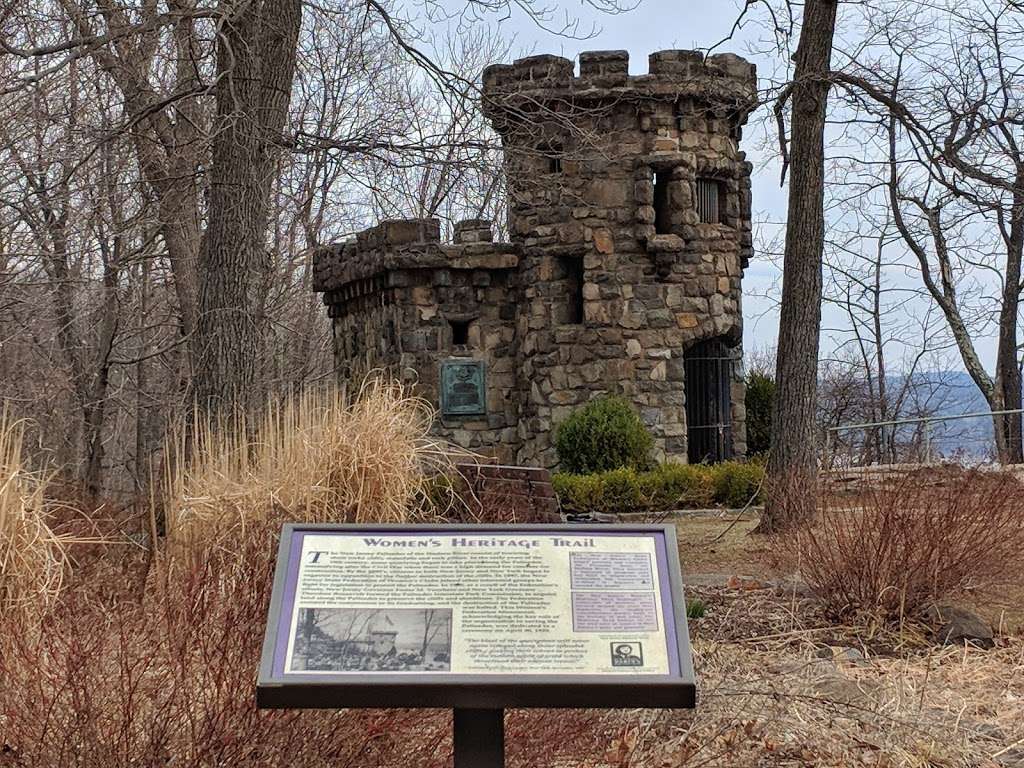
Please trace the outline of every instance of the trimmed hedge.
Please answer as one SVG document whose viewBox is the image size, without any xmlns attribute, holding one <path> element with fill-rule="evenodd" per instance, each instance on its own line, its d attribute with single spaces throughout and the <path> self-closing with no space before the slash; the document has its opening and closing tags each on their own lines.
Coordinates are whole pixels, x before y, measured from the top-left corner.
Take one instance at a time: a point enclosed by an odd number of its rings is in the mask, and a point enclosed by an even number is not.
<svg viewBox="0 0 1024 768">
<path fill-rule="evenodd" d="M 652 436 L 630 403 L 620 397 L 604 396 L 595 399 L 573 412 L 557 427 L 555 445 L 562 470 L 574 474 L 601 472 L 626 467 L 638 470 L 646 470 L 651 466 L 650 455 L 653 444 Z"/>
<path fill-rule="evenodd" d="M 624 468 L 583 475 L 559 473 L 551 478 L 562 509 L 576 514 L 648 512 L 706 508 L 718 505 L 736 508 L 744 506 L 756 494 L 753 503 L 761 503 L 763 494 L 759 491 L 764 472 L 763 466 L 757 463 L 725 462 L 716 465 L 665 463 L 648 472 Z"/>
<path fill-rule="evenodd" d="M 756 462 L 739 462 L 731 461 L 709 466 L 714 487 L 714 498 L 717 503 L 729 508 L 741 508 L 749 503 L 758 504 L 763 503 L 763 481 L 765 472 L 763 464 Z"/>
</svg>

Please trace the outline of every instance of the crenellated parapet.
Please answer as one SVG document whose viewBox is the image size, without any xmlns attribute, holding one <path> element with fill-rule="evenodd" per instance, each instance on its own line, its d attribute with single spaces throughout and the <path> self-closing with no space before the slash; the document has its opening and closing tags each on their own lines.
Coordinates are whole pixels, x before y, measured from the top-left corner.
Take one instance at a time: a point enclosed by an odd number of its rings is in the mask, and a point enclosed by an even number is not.
<svg viewBox="0 0 1024 768">
<path fill-rule="evenodd" d="M 489 65 L 483 72 L 483 102 L 485 111 L 493 120 L 509 109 L 523 109 L 558 102 L 570 102 L 581 106 L 607 100 L 693 100 L 714 109 L 731 112 L 741 112 L 744 118 L 756 103 L 757 80 L 755 66 L 735 54 L 721 53 L 705 57 L 699 50 L 667 50 L 650 54 L 647 74 L 629 75 L 629 57 L 627 51 L 593 51 L 579 54 L 579 75 L 570 59 L 552 55 L 540 55 L 520 59 L 511 64 Z"/>
<path fill-rule="evenodd" d="M 322 247 L 313 254 L 313 290 L 325 294 L 324 300 L 327 305 L 335 304 L 348 292 L 346 287 L 381 278 L 386 286 L 403 280 L 397 273 L 410 270 L 436 270 L 443 269 L 466 270 L 511 269 L 518 263 L 517 247 L 508 243 L 494 243 L 490 221 L 474 219 L 456 223 L 453 243 L 442 243 L 439 219 L 416 219 L 387 220 L 357 233 L 354 238 Z"/>
</svg>

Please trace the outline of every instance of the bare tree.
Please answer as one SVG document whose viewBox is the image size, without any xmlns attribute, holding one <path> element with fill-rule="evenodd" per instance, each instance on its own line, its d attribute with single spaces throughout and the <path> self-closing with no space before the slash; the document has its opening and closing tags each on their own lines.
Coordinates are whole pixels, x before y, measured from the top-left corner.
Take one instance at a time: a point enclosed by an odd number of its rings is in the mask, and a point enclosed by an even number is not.
<svg viewBox="0 0 1024 768">
<path fill-rule="evenodd" d="M 286 390 L 331 374 L 330 327 L 309 286 L 311 254 L 317 246 L 367 226 L 374 215 L 437 215 L 450 220 L 494 212 L 501 175 L 493 164 L 495 143 L 475 108 L 476 78 L 484 62 L 504 57 L 507 49 L 490 33 L 429 41 L 410 26 L 361 1 L 305 8 L 295 51 L 295 78 L 284 77 L 263 96 L 281 126 L 271 131 L 230 86 L 236 71 L 216 59 L 259 24 L 225 4 L 103 2 L 98 7 L 83 0 L 28 0 L 1 17 L 0 94 L 0 394 L 36 425 L 37 459 L 67 469 L 66 477 L 94 490 L 136 492 L 146 488 L 165 428 L 192 402 L 199 354 L 215 354 L 204 333 L 228 345 L 238 341 L 213 321 L 223 311 L 249 323 L 245 374 L 258 377 L 245 396 L 266 388 Z M 218 226 L 241 225 L 244 216 L 256 230 L 243 285 L 230 281 L 245 297 L 217 302 L 215 284 L 206 300 L 212 310 L 199 315 L 199 253 L 212 271 L 217 259 L 237 257 L 232 236 L 214 233 Z M 235 181 L 219 176 L 214 157 L 217 141 L 241 131 L 251 143 L 239 181 L 267 198 L 262 210 L 252 197 L 232 198 Z M 240 174 L 235 143 L 220 147 Z M 426 62 L 410 51 L 419 44 L 432 51 Z M 279 24 L 264 28 L 270 39 L 284 28 Z M 219 377 L 211 385 L 238 388 Z M 220 237 L 219 255 L 207 250 Z M 248 29 L 227 30 L 228 20 Z M 253 58 L 238 65 L 263 66 Z"/>
<path fill-rule="evenodd" d="M 768 467 L 771 484 L 802 501 L 782 503 L 771 492 L 757 531 L 768 532 L 798 524 L 812 515 L 816 506 L 817 462 L 815 414 L 822 293 L 822 258 L 824 243 L 825 126 L 833 39 L 836 28 L 837 0 L 808 0 L 805 4 L 792 81 L 785 88 L 777 106 L 785 167 L 790 171 L 789 194 L 777 354 L 776 393 L 773 422 L 787 427 L 773 431 Z M 782 128 L 782 107 L 787 99 L 791 105 L 791 123 L 788 147 Z"/>
<path fill-rule="evenodd" d="M 48 339 L 53 339 L 58 353 L 46 375 L 67 383 L 71 429 L 67 429 L 67 451 L 57 453 L 70 472 L 93 496 L 101 490 L 107 440 L 107 417 L 110 400 L 123 382 L 120 357 L 131 352 L 135 342 L 125 328 L 125 307 L 131 303 L 131 292 L 126 280 L 128 273 L 152 253 L 153 241 L 147 233 L 147 208 L 130 198 L 136 171 L 124 140 L 111 140 L 94 147 L 89 135 L 109 130 L 116 108 L 111 92 L 72 63 L 58 82 L 35 82 L 26 90 L 8 97 L 8 121 L 0 130 L 0 155 L 6 164 L 0 174 L 10 247 L 4 258 L 17 269 L 4 291 L 11 299 L 0 321 L 7 334 L 4 356 L 25 364 L 18 351 L 32 351 L 44 361 L 51 355 Z M 10 393 L 29 397 L 36 392 L 39 367 L 33 364 L 22 379 L 5 377 L 4 384 L 22 384 Z M 48 410 L 40 410 L 35 418 L 52 425 Z M 60 401 L 48 400 L 43 408 L 56 407 Z M 40 300 L 41 292 L 49 294 L 48 300 Z M 52 152 L 55 143 L 62 151 Z"/>
<path fill-rule="evenodd" d="M 134 144 L 140 169 L 157 205 L 161 232 L 173 274 L 183 336 L 187 338 L 195 333 L 198 289 L 197 261 L 201 232 L 200 170 L 207 162 L 207 148 L 204 138 L 209 132 L 210 111 L 205 101 L 196 97 L 204 90 L 203 76 L 210 49 L 200 30 L 202 21 L 215 15 L 213 10 L 177 0 L 167 0 L 166 10 L 161 12 L 156 3 L 133 4 L 113 2 L 100 3 L 98 14 L 84 0 L 59 0 L 58 10 L 79 35 L 56 45 L 58 52 L 36 47 L 18 53 L 45 59 L 64 53 L 73 60 L 88 56 L 116 86 L 125 102 L 118 133 L 125 130 Z M 59 58 L 50 68 L 61 65 Z"/>
<path fill-rule="evenodd" d="M 1021 409 L 1020 313 L 1024 238 L 1024 11 L 999 1 L 936 9 L 927 3 L 898 4 L 877 2 L 867 20 L 878 43 L 859 51 L 854 65 L 832 77 L 868 117 L 865 145 L 881 148 L 881 159 L 874 154 L 864 162 L 884 188 L 895 227 L 912 256 L 919 280 L 944 317 L 964 366 L 993 412 Z M 1024 462 L 1020 414 L 994 415 L 997 452 L 1002 462 Z M 992 329 L 997 339 L 994 376 L 987 373 L 977 339 Z M 949 47 L 949 39 L 959 40 L 958 46 Z"/>
<path fill-rule="evenodd" d="M 301 0 L 221 0 L 223 20 L 217 40 L 216 105 L 210 174 L 209 221 L 199 258 L 199 294 L 195 358 L 195 393 L 201 406 L 217 412 L 262 401 L 262 381 L 257 372 L 261 342 L 260 290 L 270 269 L 264 246 L 272 181 L 281 148 L 295 69 L 297 40 L 301 23 Z"/>
<path fill-rule="evenodd" d="M 842 182 L 836 181 L 829 197 L 841 201 L 832 211 L 835 218 L 826 239 L 824 307 L 832 309 L 833 322 L 822 325 L 834 351 L 824 359 L 819 378 L 823 390 L 819 396 L 819 421 L 823 427 L 839 427 L 846 421 L 881 424 L 893 420 L 933 415 L 943 400 L 945 352 L 950 345 L 947 330 L 941 317 L 916 284 L 906 278 L 903 242 L 878 195 L 855 184 L 853 197 L 844 198 Z M 875 426 L 855 435 L 860 452 L 858 463 L 894 462 L 906 453 L 904 432 L 888 426 Z M 825 460 L 832 459 L 838 440 L 826 441 Z M 855 398 L 836 397 L 839 391 L 858 392 Z M 846 399 L 851 408 L 836 407 Z M 850 385 L 836 386 L 840 380 Z"/>
</svg>

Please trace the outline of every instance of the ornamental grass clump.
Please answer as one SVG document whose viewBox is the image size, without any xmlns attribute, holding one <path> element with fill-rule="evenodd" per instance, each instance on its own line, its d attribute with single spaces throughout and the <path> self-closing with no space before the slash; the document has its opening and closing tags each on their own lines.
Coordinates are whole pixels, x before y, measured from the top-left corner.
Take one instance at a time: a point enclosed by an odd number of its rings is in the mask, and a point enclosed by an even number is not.
<svg viewBox="0 0 1024 768">
<path fill-rule="evenodd" d="M 103 550 L 102 562 L 82 571 L 79 563 L 54 601 L 44 605 L 39 590 L 33 593 L 38 622 L 0 613 L 0 764 L 26 768 L 136 768 L 140 766 L 226 766 L 255 768 L 355 766 L 373 765 L 392 768 L 442 768 L 451 762 L 451 716 L 439 710 L 257 710 L 253 693 L 276 558 L 276 538 L 281 522 L 310 520 L 375 523 L 403 520 L 418 497 L 431 492 L 431 471 L 445 468 L 445 448 L 427 437 L 430 410 L 394 385 L 373 381 L 351 403 L 326 390 L 273 404 L 247 433 L 232 434 L 200 423 L 188 447 L 179 442 L 162 509 L 166 512 L 167 547 L 159 540 L 156 558 L 128 540 Z M 510 766 L 528 766 L 546 759 L 561 763 L 578 754 L 599 753 L 598 712 L 580 710 L 561 719 L 526 713 L 509 713 Z"/>
<path fill-rule="evenodd" d="M 158 532 L 163 513 L 167 535 L 149 553 L 133 539 L 113 540 L 86 569 L 77 559 L 62 589 L 53 584 L 17 586 L 36 621 L 0 611 L 0 762 L 31 768 L 71 765 L 110 768 L 159 765 L 306 766 L 358 765 L 415 729 L 417 743 L 400 745 L 406 768 L 437 765 L 438 742 L 451 731 L 442 714 L 424 718 L 421 713 L 267 712 L 256 710 L 253 689 L 276 558 L 276 538 L 283 521 L 388 522 L 404 519 L 432 471 L 445 468 L 445 449 L 427 436 L 431 410 L 392 383 L 374 380 L 351 401 L 328 389 L 271 402 L 253 423 L 236 422 L 237 431 L 197 419 L 187 442 L 180 434 L 173 443 L 163 498 L 154 501 L 151 529 Z M 22 475 L 9 438 L 0 441 L 4 480 Z M 29 493 L 14 511 L 34 525 L 43 519 Z M 9 497 L 5 495 L 3 553 L 8 555 Z M 18 572 L 43 574 L 46 569 L 28 562 Z M 19 533 L 15 544 L 47 538 Z M 97 516 L 100 510 L 81 510 L 82 518 Z M 18 552 L 23 558 L 37 550 L 23 547 Z"/>
<path fill-rule="evenodd" d="M 641 471 L 650 468 L 653 438 L 635 410 L 626 400 L 620 397 L 598 397 L 574 412 L 558 426 L 556 433 L 556 447 L 562 471 L 574 474 L 584 474 L 625 468 Z"/>
<path fill-rule="evenodd" d="M 48 506 L 44 495 L 45 483 L 43 475 L 28 470 L 22 453 L 24 431 L 22 423 L 13 419 L 5 408 L 0 413 L 0 614 L 22 610 L 35 611 L 50 604 L 58 593 L 67 568 L 64 539 L 54 533 L 49 524 Z"/>
<path fill-rule="evenodd" d="M 169 452 L 175 458 L 164 500 L 167 540 L 173 551 L 230 552 L 233 542 L 267 529 L 274 534 L 283 520 L 298 522 L 400 522 L 406 519 L 417 497 L 425 493 L 429 476 L 449 468 L 446 447 L 428 435 L 433 413 L 425 401 L 411 397 L 399 384 L 374 377 L 350 401 L 335 389 L 311 389 L 286 399 L 271 399 L 251 427 L 238 418 L 231 425 L 196 419 L 186 439 L 180 432 L 173 440 Z"/>
</svg>

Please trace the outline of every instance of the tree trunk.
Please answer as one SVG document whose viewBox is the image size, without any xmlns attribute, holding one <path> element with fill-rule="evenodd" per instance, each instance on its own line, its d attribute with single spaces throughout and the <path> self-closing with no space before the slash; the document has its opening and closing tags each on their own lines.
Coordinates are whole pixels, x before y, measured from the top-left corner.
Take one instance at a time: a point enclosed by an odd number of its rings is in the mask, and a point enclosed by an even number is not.
<svg viewBox="0 0 1024 768">
<path fill-rule="evenodd" d="M 148 371 L 147 358 L 149 354 L 148 333 L 145 326 L 149 311 L 149 297 L 151 260 L 147 253 L 141 260 L 139 286 L 139 326 L 137 362 L 135 366 L 136 376 L 135 401 L 135 435 L 134 468 L 136 495 L 142 507 L 148 503 L 147 495 L 149 491 L 150 474 L 149 457 L 149 398 Z"/>
<path fill-rule="evenodd" d="M 209 222 L 199 256 L 199 309 L 194 347 L 196 397 L 201 408 L 215 414 L 246 407 L 259 400 L 260 382 L 257 374 L 261 343 L 258 322 L 261 300 L 259 295 L 267 266 L 264 251 L 270 188 L 290 97 L 301 16 L 300 0 L 244 0 L 222 4 L 226 16 L 218 41 L 216 102 L 217 114 L 210 179 Z"/>
<path fill-rule="evenodd" d="M 161 223 L 160 227 L 173 277 L 173 285 L 178 302 L 182 334 L 188 338 L 195 332 L 197 309 L 197 265 L 199 246 L 201 240 L 199 224 L 196 217 L 198 212 L 198 194 L 194 178 L 184 175 L 190 171 L 183 169 L 182 178 L 169 180 L 160 186 L 157 203 Z"/>
<path fill-rule="evenodd" d="M 1001 392 L 1002 410 L 1018 410 L 1022 407 L 1021 372 L 1018 362 L 1018 323 L 1020 304 L 1021 265 L 1024 248 L 1024 195 L 1016 195 L 1011 213 L 1011 224 L 1000 316 L 995 379 L 995 388 Z M 1022 419 L 1020 413 L 995 417 L 996 441 L 1000 462 L 1006 464 L 1024 464 L 1024 446 L 1022 442 Z M 1024 186 L 1024 178 L 1018 173 L 1018 186 Z"/>
<path fill-rule="evenodd" d="M 831 56 L 837 9 L 836 0 L 808 0 L 804 7 L 804 16 L 796 55 L 792 96 L 790 178 L 776 379 L 778 383 L 774 409 L 774 429 L 768 467 L 769 499 L 757 530 L 767 532 L 798 524 L 812 515 L 816 506 L 817 466 L 815 410 L 822 293 L 822 260 L 824 244 L 824 136 Z"/>
<path fill-rule="evenodd" d="M 86 489 L 94 499 L 101 496 L 103 485 L 103 465 L 105 450 L 103 439 L 111 366 L 110 360 L 118 321 L 118 301 L 117 290 L 120 277 L 120 245 L 115 243 L 113 259 L 107 258 L 104 265 L 103 282 L 103 312 L 100 324 L 94 379 L 84 411 L 86 460 L 84 479 Z"/>
</svg>

